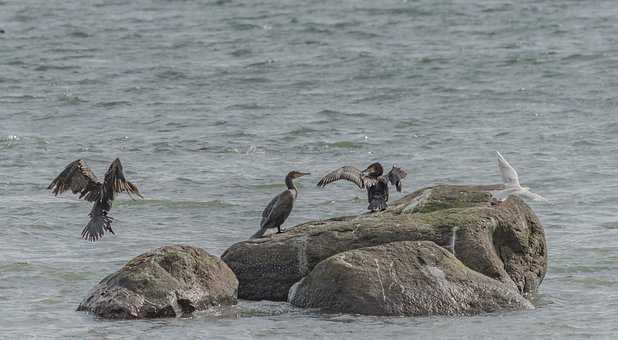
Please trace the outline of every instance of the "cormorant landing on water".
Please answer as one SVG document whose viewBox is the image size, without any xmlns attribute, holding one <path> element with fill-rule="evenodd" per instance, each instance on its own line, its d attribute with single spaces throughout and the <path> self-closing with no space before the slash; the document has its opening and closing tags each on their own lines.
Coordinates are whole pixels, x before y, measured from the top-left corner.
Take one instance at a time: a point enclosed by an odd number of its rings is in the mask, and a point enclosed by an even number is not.
<svg viewBox="0 0 618 340">
<path fill-rule="evenodd" d="M 370 165 L 363 171 L 351 166 L 345 166 L 331 172 L 321 178 L 317 185 L 320 187 L 324 187 L 328 184 L 338 180 L 343 179 L 353 182 L 361 189 L 367 189 L 369 206 L 368 210 L 372 212 L 386 209 L 389 196 L 388 182 L 395 186 L 397 191 L 401 192 L 402 187 L 401 182 L 407 175 L 406 171 L 394 165 L 387 175 L 383 175 L 383 168 L 381 164 L 376 162 Z"/>
<path fill-rule="evenodd" d="M 91 170 L 87 165 L 85 161 L 79 159 L 67 165 L 63 171 L 52 181 L 48 188 L 55 196 L 70 189 L 75 194 L 80 193 L 79 198 L 94 203 L 91 212 L 89 213 L 90 219 L 89 223 L 85 226 L 81 234 L 82 238 L 94 242 L 101 238 L 106 230 L 114 234 L 111 226 L 113 219 L 107 215 L 111 208 L 111 203 L 115 197 L 115 193 L 125 192 L 133 199 L 133 195 L 143 198 L 138 189 L 135 185 L 125 179 L 121 162 L 118 158 L 113 161 L 106 173 L 103 182 L 99 181 Z"/>
<path fill-rule="evenodd" d="M 294 202 L 298 195 L 298 189 L 294 186 L 293 179 L 311 174 L 294 171 L 290 171 L 286 176 L 285 181 L 287 189 L 272 199 L 262 213 L 262 218 L 259 230 L 251 238 L 261 238 L 267 230 L 273 228 L 277 228 L 278 233 L 282 233 L 281 226 L 290 214 L 293 208 Z"/>
</svg>

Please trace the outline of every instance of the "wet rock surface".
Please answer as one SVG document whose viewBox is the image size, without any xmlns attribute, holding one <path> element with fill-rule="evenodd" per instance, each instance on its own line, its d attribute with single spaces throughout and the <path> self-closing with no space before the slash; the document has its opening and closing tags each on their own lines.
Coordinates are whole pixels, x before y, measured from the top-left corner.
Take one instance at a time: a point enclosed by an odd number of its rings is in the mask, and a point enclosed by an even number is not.
<svg viewBox="0 0 618 340">
<path fill-rule="evenodd" d="M 78 307 L 78 311 L 89 311 L 100 317 L 114 319 L 124 319 L 174 317 L 185 315 L 214 306 L 236 304 L 238 283 L 234 274 L 224 262 L 200 248 L 181 245 L 172 245 L 156 249 L 138 256 L 130 261 L 121 269 L 103 279 L 89 294 Z"/>
<path fill-rule="evenodd" d="M 289 302 L 297 307 L 316 308 L 331 312 L 377 315 L 464 315 L 505 310 L 533 309 L 532 304 L 510 286 L 469 269 L 449 252 L 431 241 L 405 241 L 391 243 L 348 251 L 337 254 L 321 262 L 303 279 L 290 290 Z"/>
</svg>

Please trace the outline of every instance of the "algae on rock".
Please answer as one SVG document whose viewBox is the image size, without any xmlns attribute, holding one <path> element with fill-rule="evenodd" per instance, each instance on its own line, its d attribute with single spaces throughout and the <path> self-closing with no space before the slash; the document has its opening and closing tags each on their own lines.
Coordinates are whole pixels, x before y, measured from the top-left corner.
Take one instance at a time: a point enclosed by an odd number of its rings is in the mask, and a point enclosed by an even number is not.
<svg viewBox="0 0 618 340">
<path fill-rule="evenodd" d="M 403 315 L 451 315 L 474 314 L 504 310 L 518 310 L 534 308 L 531 303 L 510 286 L 469 269 L 453 256 L 450 252 L 430 241 L 403 241 L 346 251 L 332 256 L 319 263 L 311 272 L 291 289 L 288 300 L 293 305 L 306 308 L 319 308 L 326 311 L 357 314 L 398 316 Z"/>
<path fill-rule="evenodd" d="M 234 274 L 224 262 L 200 248 L 180 245 L 173 245 L 156 249 L 138 256 L 130 261 L 121 269 L 103 279 L 89 294 L 78 307 L 78 311 L 89 311 L 100 317 L 115 319 L 123 319 L 169 317 L 188 315 L 197 310 L 203 310 L 213 306 L 236 304 L 238 283 Z"/>
</svg>

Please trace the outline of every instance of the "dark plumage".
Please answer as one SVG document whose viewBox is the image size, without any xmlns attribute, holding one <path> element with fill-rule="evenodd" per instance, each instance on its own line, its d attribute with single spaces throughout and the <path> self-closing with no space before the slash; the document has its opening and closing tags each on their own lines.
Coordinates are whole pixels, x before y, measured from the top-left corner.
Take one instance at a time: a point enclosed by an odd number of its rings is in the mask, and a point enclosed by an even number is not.
<svg viewBox="0 0 618 340">
<path fill-rule="evenodd" d="M 298 191 L 292 180 L 310 174 L 295 171 L 291 171 L 286 175 L 285 182 L 288 189 L 275 196 L 268 204 L 262 214 L 262 219 L 260 225 L 260 229 L 250 238 L 261 238 L 268 229 L 277 228 L 279 234 L 282 232 L 281 227 L 293 209 L 294 203 L 298 195 Z"/>
<path fill-rule="evenodd" d="M 52 181 L 48 188 L 56 196 L 68 190 L 75 194 L 79 194 L 79 198 L 94 203 L 92 209 L 89 214 L 90 218 L 89 222 L 84 228 L 82 232 L 82 238 L 94 242 L 101 238 L 106 230 L 114 234 L 111 226 L 113 219 L 107 215 L 111 208 L 111 202 L 114 200 L 116 193 L 125 192 L 133 199 L 134 195 L 140 198 L 143 198 L 138 189 L 135 185 L 125 179 L 123 172 L 122 164 L 118 158 L 114 160 L 105 174 L 103 182 L 100 182 L 85 162 L 79 159 L 67 165 L 63 171 Z"/>
<path fill-rule="evenodd" d="M 407 175 L 406 171 L 394 165 L 387 175 L 383 175 L 383 166 L 379 163 L 373 163 L 363 171 L 351 166 L 345 166 L 331 172 L 322 177 L 317 185 L 320 187 L 324 187 L 328 184 L 338 180 L 343 179 L 350 181 L 357 185 L 361 189 L 366 189 L 368 194 L 368 210 L 372 211 L 380 211 L 386 209 L 389 196 L 389 190 L 388 183 L 395 185 L 397 191 L 401 192 L 402 186 L 401 182 Z"/>
</svg>

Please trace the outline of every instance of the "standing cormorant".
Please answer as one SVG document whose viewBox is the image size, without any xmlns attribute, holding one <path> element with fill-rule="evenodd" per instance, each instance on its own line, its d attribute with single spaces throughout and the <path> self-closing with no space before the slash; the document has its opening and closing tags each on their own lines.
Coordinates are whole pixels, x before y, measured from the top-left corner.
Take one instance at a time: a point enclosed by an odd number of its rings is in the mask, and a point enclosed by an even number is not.
<svg viewBox="0 0 618 340">
<path fill-rule="evenodd" d="M 81 233 L 82 238 L 94 242 L 101 238 L 106 230 L 114 234 L 111 226 L 113 219 L 107 215 L 111 208 L 111 204 L 115 197 L 115 193 L 125 192 L 133 199 L 132 193 L 140 198 L 143 198 L 138 189 L 135 185 L 125 179 L 121 162 L 117 157 L 112 163 L 106 173 L 103 182 L 100 182 L 88 166 L 85 161 L 79 159 L 67 165 L 63 171 L 52 181 L 48 188 L 55 196 L 70 189 L 75 194 L 80 193 L 79 198 L 94 203 L 92 209 L 89 214 L 90 220 Z"/>
<path fill-rule="evenodd" d="M 286 176 L 285 181 L 287 189 L 276 196 L 272 199 L 262 213 L 262 219 L 260 224 L 260 228 L 251 238 L 261 238 L 267 230 L 273 228 L 277 228 L 278 233 L 282 233 L 281 226 L 290 214 L 293 208 L 294 203 L 298 195 L 298 190 L 295 186 L 293 180 L 300 177 L 311 174 L 295 171 L 291 171 Z"/>
<path fill-rule="evenodd" d="M 368 210 L 372 212 L 386 209 L 389 196 L 388 182 L 395 186 L 397 191 L 401 192 L 402 187 L 401 182 L 407 175 L 406 171 L 394 165 L 387 175 L 383 175 L 383 168 L 381 164 L 376 162 L 370 165 L 363 171 L 351 166 L 345 166 L 331 172 L 321 178 L 317 185 L 323 187 L 332 182 L 343 179 L 353 182 L 361 189 L 367 189 L 369 206 Z"/>
</svg>

